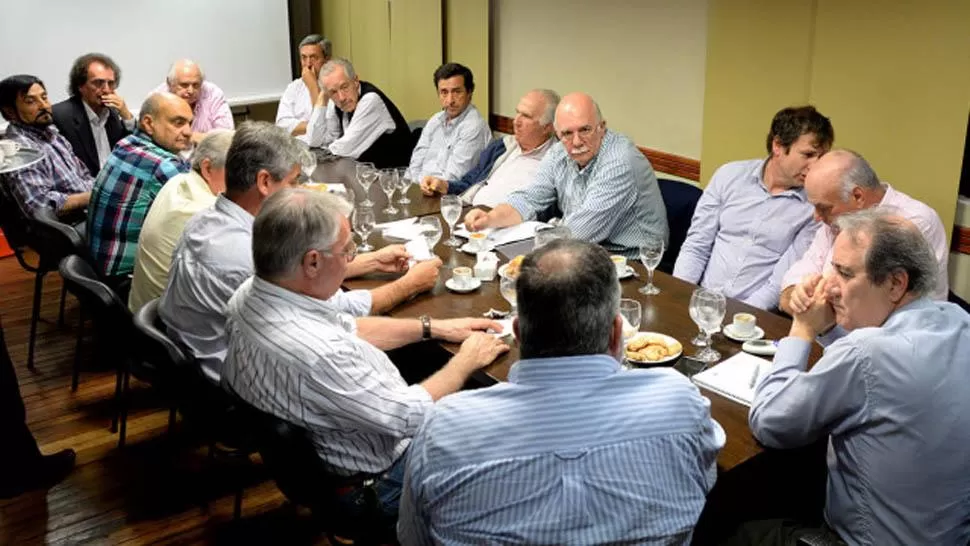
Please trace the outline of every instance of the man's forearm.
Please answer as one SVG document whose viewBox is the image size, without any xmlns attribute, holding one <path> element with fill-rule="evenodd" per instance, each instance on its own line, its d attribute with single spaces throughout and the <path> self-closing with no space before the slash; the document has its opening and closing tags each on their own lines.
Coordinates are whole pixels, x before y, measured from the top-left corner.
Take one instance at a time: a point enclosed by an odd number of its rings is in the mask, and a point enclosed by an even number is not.
<svg viewBox="0 0 970 546">
<path fill-rule="evenodd" d="M 420 321 L 416 319 L 399 319 L 384 317 L 361 317 L 356 319 L 357 331 L 357 336 L 382 350 L 389 350 L 422 340 L 422 326 Z"/>
<path fill-rule="evenodd" d="M 470 362 L 466 359 L 470 358 L 460 353 L 454 356 L 446 365 L 423 382 L 420 385 L 428 391 L 434 401 L 436 401 L 445 396 L 460 390 L 471 374 L 469 370 L 474 369 Z"/>
<path fill-rule="evenodd" d="M 516 225 L 522 223 L 523 218 L 519 212 L 513 207 L 505 202 L 494 207 L 488 214 L 488 227 L 497 228 L 501 228 Z"/>
<path fill-rule="evenodd" d="M 90 198 L 90 192 L 83 192 L 85 193 L 72 194 L 68 196 L 59 210 L 57 214 L 61 215 L 76 210 L 84 208 L 88 205 Z"/>
<path fill-rule="evenodd" d="M 375 288 L 370 291 L 372 300 L 371 309 L 371 314 L 380 314 L 389 310 L 404 301 L 411 296 L 413 290 L 407 279 L 403 277 Z"/>
</svg>

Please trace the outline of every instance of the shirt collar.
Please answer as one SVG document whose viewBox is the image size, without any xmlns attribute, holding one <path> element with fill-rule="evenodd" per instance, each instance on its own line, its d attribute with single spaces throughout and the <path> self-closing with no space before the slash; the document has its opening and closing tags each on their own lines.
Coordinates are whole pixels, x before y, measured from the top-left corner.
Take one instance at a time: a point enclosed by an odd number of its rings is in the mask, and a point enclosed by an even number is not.
<svg viewBox="0 0 970 546">
<path fill-rule="evenodd" d="M 172 159 L 184 163 L 185 161 L 181 156 L 166 149 L 157 144 L 152 138 L 139 127 L 137 127 L 133 133 L 128 138 L 134 139 L 138 145 L 148 149 L 163 160 L 166 159 Z"/>
<path fill-rule="evenodd" d="M 101 126 L 105 124 L 110 113 L 108 108 L 103 108 L 100 114 L 95 113 L 91 107 L 83 100 L 80 100 L 85 110 L 88 119 L 90 123 Z"/>
<path fill-rule="evenodd" d="M 581 381 L 608 377 L 621 371 L 620 363 L 613 357 L 603 354 L 597 355 L 585 355 L 562 357 L 527 359 L 521 360 L 512 366 L 508 375 L 508 382 L 522 384 L 552 384 L 564 382 Z"/>
<path fill-rule="evenodd" d="M 8 137 L 13 135 L 9 132 L 13 129 L 15 133 L 21 134 L 25 137 L 34 140 L 42 140 L 46 142 L 50 142 L 58 132 L 55 125 L 52 124 L 43 128 L 23 124 L 17 121 L 11 121 L 8 130 Z"/>
<path fill-rule="evenodd" d="M 529 156 L 540 155 L 544 154 L 556 139 L 554 137 L 550 137 L 537 147 L 527 152 L 522 151 L 521 147 L 518 142 L 513 135 L 512 140 L 514 146 L 519 149 L 520 154 L 524 156 Z"/>
<path fill-rule="evenodd" d="M 889 327 L 898 322 L 904 320 L 902 314 L 907 311 L 913 311 L 930 308 L 936 306 L 938 302 L 933 301 L 925 296 L 910 302 L 894 311 L 886 320 L 881 327 Z"/>
<path fill-rule="evenodd" d="M 469 113 L 471 111 L 475 109 L 473 104 L 469 103 L 465 110 L 453 119 L 448 119 L 448 115 L 447 112 L 443 111 L 443 125 L 450 128 L 454 125 L 460 124 Z"/>
<path fill-rule="evenodd" d="M 251 232 L 254 221 L 254 216 L 234 202 L 227 198 L 222 193 L 217 197 L 214 208 L 232 219 L 240 226 Z"/>
<path fill-rule="evenodd" d="M 887 203 L 891 203 L 894 199 L 895 191 L 890 184 L 886 183 L 881 183 L 885 191 L 883 198 L 880 201 L 879 206 L 883 206 Z"/>
<path fill-rule="evenodd" d="M 299 311 L 308 313 L 318 320 L 322 319 L 340 327 L 349 333 L 355 333 L 355 322 L 353 318 L 342 312 L 327 300 L 323 300 L 295 292 L 255 276 L 252 276 L 252 290 L 264 297 L 278 298 L 291 305 Z"/>
<path fill-rule="evenodd" d="M 798 187 L 790 188 L 778 194 L 772 195 L 768 189 L 767 185 L 764 179 L 764 172 L 767 167 L 770 158 L 765 158 L 758 163 L 753 169 L 751 173 L 752 178 L 769 197 L 776 197 L 791 196 L 796 198 L 803 202 L 807 202 L 807 196 L 803 187 Z"/>
</svg>

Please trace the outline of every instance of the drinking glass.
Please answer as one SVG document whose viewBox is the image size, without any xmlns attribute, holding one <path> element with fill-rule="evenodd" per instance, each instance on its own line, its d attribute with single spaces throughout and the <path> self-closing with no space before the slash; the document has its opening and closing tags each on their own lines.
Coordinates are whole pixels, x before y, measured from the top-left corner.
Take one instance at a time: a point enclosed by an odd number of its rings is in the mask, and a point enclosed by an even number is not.
<svg viewBox="0 0 970 546">
<path fill-rule="evenodd" d="M 625 322 L 623 329 L 623 336 L 624 340 L 628 339 L 637 334 L 641 325 L 642 315 L 642 307 L 639 301 L 632 299 L 620 299 L 620 315 L 624 318 Z"/>
<path fill-rule="evenodd" d="M 689 312 L 691 318 L 705 334 L 706 346 L 695 354 L 695 359 L 710 363 L 718 361 L 722 356 L 711 347 L 711 335 L 721 327 L 726 311 L 726 299 L 724 295 L 717 291 L 699 287 L 693 292 L 689 305 Z"/>
<path fill-rule="evenodd" d="M 566 225 L 558 225 L 550 228 L 544 228 L 540 227 L 536 229 L 534 237 L 534 245 L 533 249 L 535 250 L 556 239 L 567 239 L 571 237 L 571 231 Z"/>
<path fill-rule="evenodd" d="M 434 248 L 440 239 L 443 231 L 441 223 L 437 216 L 427 216 L 421 218 L 419 221 L 420 231 L 425 239 L 432 254 L 434 253 Z"/>
<path fill-rule="evenodd" d="M 354 211 L 353 226 L 356 233 L 360 236 L 362 244 L 358 247 L 358 251 L 363 252 L 369 252 L 375 248 L 367 243 L 367 239 L 373 230 L 376 222 L 373 208 L 362 205 Z"/>
<path fill-rule="evenodd" d="M 387 196 L 387 205 L 381 212 L 390 215 L 398 214 L 399 210 L 393 206 L 393 195 L 397 188 L 398 183 L 397 178 L 397 171 L 394 169 L 379 170 L 379 184 L 382 191 Z"/>
<path fill-rule="evenodd" d="M 375 204 L 369 199 L 369 189 L 375 180 L 376 178 L 377 172 L 372 163 L 358 163 L 356 166 L 356 173 L 357 181 L 363 190 L 364 199 L 359 205 L 370 207 Z"/>
<path fill-rule="evenodd" d="M 655 268 L 659 265 L 664 252 L 664 242 L 662 238 L 656 237 L 648 237 L 639 248 L 639 255 L 641 262 L 648 271 L 648 280 L 647 284 L 640 288 L 639 292 L 646 295 L 656 295 L 661 293 L 661 290 L 653 284 L 653 277 Z"/>
<path fill-rule="evenodd" d="M 509 318 L 515 317 L 517 314 L 516 280 L 517 279 L 502 274 L 500 280 L 500 290 L 501 294 L 509 303 L 511 307 L 511 311 Z"/>
<path fill-rule="evenodd" d="M 400 198 L 399 196 L 398 204 L 403 205 L 411 204 L 411 200 L 408 198 L 407 193 L 413 183 L 408 174 L 408 168 L 398 168 L 398 187 Z"/>
<path fill-rule="evenodd" d="M 440 210 L 442 216 L 449 227 L 450 235 L 444 244 L 451 247 L 457 247 L 461 245 L 461 241 L 456 238 L 454 233 L 456 225 L 461 215 L 462 209 L 462 204 L 460 198 L 456 195 L 445 195 L 441 197 Z"/>
</svg>

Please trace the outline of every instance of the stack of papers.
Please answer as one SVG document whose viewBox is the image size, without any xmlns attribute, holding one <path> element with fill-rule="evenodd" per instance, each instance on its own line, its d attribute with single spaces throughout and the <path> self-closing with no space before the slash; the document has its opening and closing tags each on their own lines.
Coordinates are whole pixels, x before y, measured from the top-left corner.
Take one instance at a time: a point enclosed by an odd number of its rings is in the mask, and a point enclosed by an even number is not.
<svg viewBox="0 0 970 546">
<path fill-rule="evenodd" d="M 417 223 L 415 218 L 406 219 L 382 223 L 375 226 L 376 229 L 382 230 L 384 238 L 408 241 L 422 239 L 422 229 Z"/>
<path fill-rule="evenodd" d="M 766 360 L 744 352 L 740 352 L 707 370 L 693 376 L 692 381 L 699 386 L 715 392 L 725 397 L 750 407 L 753 399 L 755 387 L 770 366 L 770 362 Z"/>
<path fill-rule="evenodd" d="M 491 247 L 503 245 L 509 243 L 533 238 L 538 227 L 550 227 L 548 224 L 536 221 L 528 221 L 517 225 L 504 228 L 493 229 L 489 228 L 481 231 L 487 235 L 487 242 Z M 470 233 L 464 225 L 460 225 L 455 231 L 455 235 L 459 237 L 468 238 Z"/>
</svg>

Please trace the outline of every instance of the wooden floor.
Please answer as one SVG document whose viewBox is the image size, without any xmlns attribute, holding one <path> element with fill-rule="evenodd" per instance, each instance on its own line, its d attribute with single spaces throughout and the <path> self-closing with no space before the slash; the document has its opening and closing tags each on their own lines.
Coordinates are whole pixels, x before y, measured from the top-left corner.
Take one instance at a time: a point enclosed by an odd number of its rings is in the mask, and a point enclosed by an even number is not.
<svg viewBox="0 0 970 546">
<path fill-rule="evenodd" d="M 67 479 L 50 490 L 26 494 L 0 503 L 0 544 L 329 544 L 316 530 L 309 515 L 287 504 L 271 480 L 267 480 L 255 456 L 251 464 L 206 463 L 205 449 L 193 445 L 178 428 L 172 436 L 167 435 L 168 411 L 148 387 L 134 380 L 126 448 L 117 448 L 117 435 L 110 432 L 115 380 L 114 371 L 93 361 L 94 341 L 88 337 L 82 347 L 83 363 L 79 389 L 72 394 L 70 384 L 79 312 L 77 301 L 68 295 L 65 327 L 57 326 L 57 309 L 61 280 L 55 272 L 45 280 L 36 352 L 36 373 L 25 369 L 34 277 L 20 268 L 15 258 L 0 259 L 0 311 L 10 353 L 18 373 L 29 425 L 45 454 L 69 447 L 77 451 L 77 467 Z M 234 484 L 246 483 L 241 520 L 233 520 Z M 3 444 L 0 438 L 0 465 L 3 459 Z"/>
</svg>

